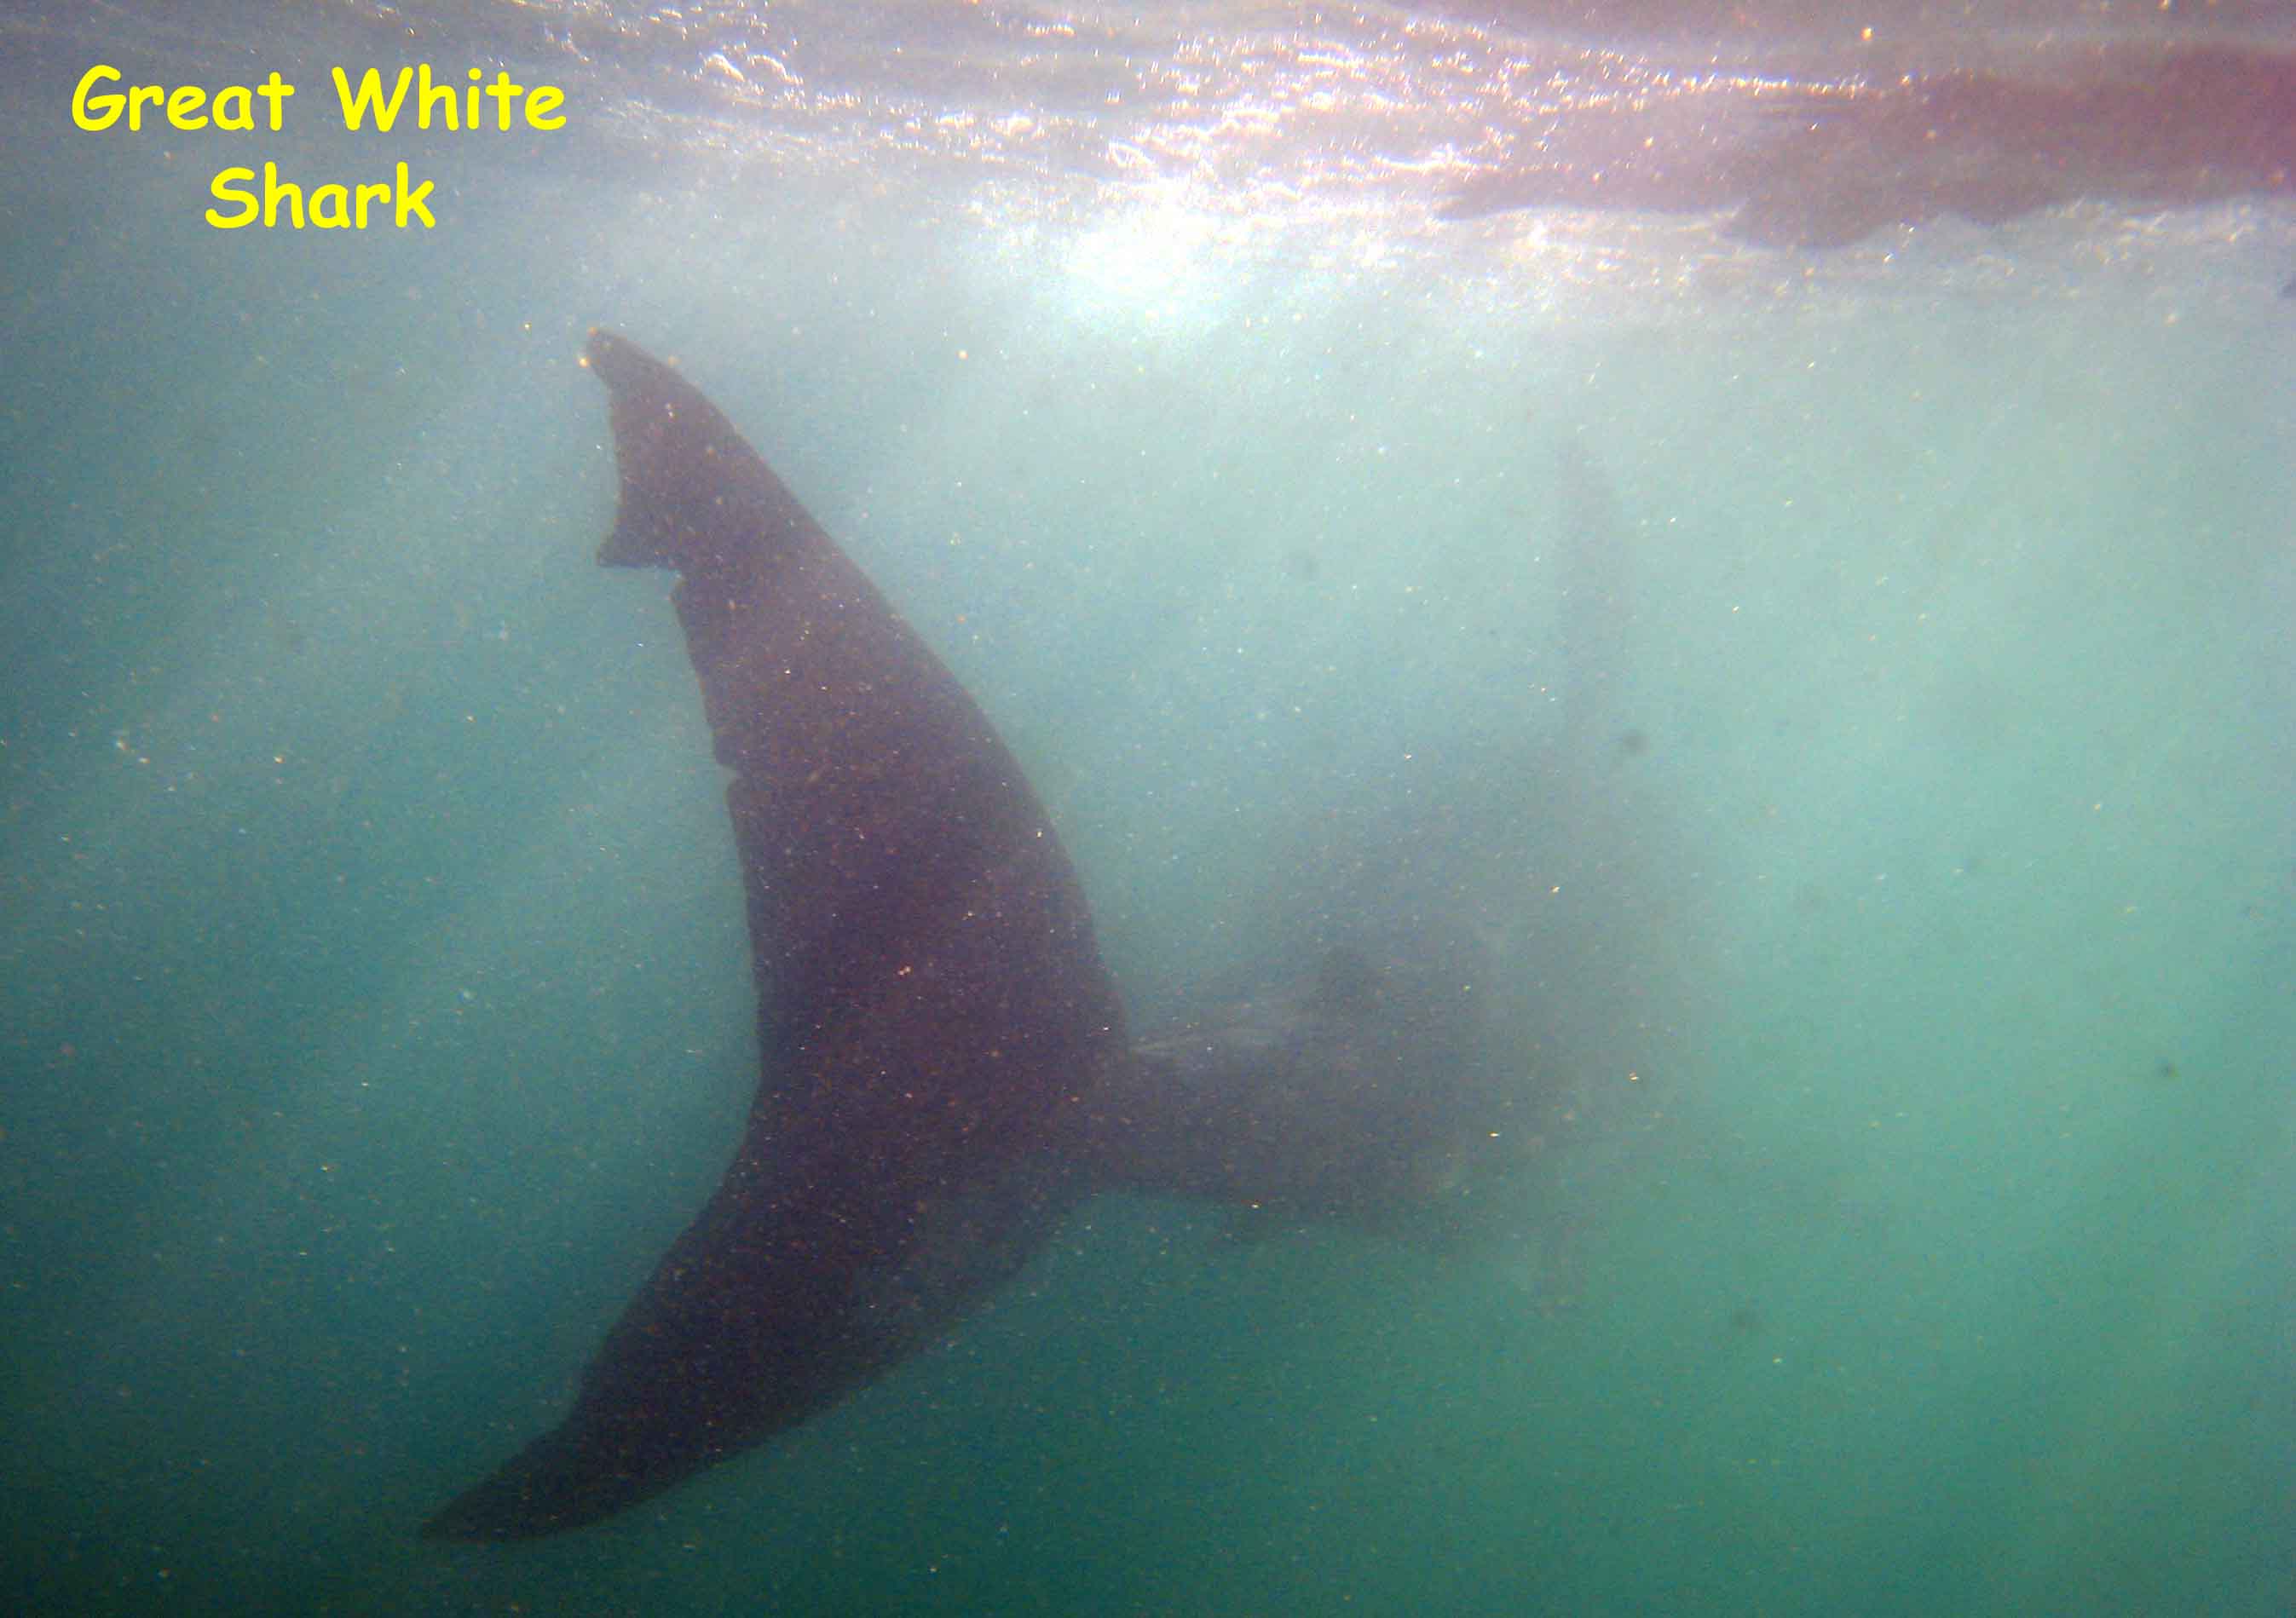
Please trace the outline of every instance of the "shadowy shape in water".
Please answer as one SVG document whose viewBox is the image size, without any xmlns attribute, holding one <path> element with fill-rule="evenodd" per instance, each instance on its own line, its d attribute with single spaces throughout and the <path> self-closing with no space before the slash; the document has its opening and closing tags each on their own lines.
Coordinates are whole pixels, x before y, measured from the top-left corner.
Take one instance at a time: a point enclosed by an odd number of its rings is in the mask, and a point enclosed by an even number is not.
<svg viewBox="0 0 2296 1618">
<path fill-rule="evenodd" d="M 1438 1238 L 1446 1194 L 1496 1166 L 1513 1166 L 1534 1142 L 1532 1099 L 1493 1080 L 1483 1037 L 1488 989 L 1483 950 L 1464 928 L 1387 929 L 1375 947 L 1368 938 L 1332 944 L 1309 969 L 1275 977 L 1244 994 L 1144 1037 L 1129 1066 L 1108 1075 L 1077 1149 L 1099 1185 L 1213 1199 L 1250 1212 L 1257 1221 L 1331 1220 L 1390 1235 Z"/>
<path fill-rule="evenodd" d="M 431 1518 L 426 1536 L 479 1541 L 535 1538 L 596 1522 L 808 1418 L 934 1340 L 1013 1274 L 1073 1202 L 1099 1186 L 1184 1193 L 1349 1217 L 1422 1194 L 1451 1150 L 1443 1139 L 1486 1121 L 1468 1095 L 1478 1004 L 1473 968 L 1451 958 L 1329 953 L 1316 972 L 1132 1051 L 1075 872 L 1013 757 L 965 691 L 717 409 L 670 367 L 604 331 L 592 333 L 585 361 L 608 387 L 619 484 L 619 515 L 599 561 L 678 571 L 674 600 L 706 708 L 740 855 L 758 1000 L 761 1075 L 748 1125 L 722 1183 L 605 1337 L 563 1421 Z"/>
</svg>

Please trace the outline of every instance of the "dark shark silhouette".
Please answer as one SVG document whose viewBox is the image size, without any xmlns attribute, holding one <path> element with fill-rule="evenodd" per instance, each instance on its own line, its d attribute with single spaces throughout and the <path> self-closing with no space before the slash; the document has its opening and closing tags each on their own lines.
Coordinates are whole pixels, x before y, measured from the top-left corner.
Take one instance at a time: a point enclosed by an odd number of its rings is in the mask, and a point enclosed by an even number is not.
<svg viewBox="0 0 2296 1618">
<path fill-rule="evenodd" d="M 1460 952 L 1378 956 L 1348 944 L 1327 951 L 1321 967 L 1131 1049 L 1077 877 L 1014 758 L 963 688 L 715 407 L 674 370 L 613 333 L 592 333 L 585 361 L 609 389 L 619 486 L 618 518 L 599 561 L 678 571 L 674 600 L 705 703 L 742 868 L 758 1009 L 761 1083 L 732 1167 L 587 1366 L 567 1418 L 426 1524 L 428 1536 L 489 1541 L 546 1535 L 600 1520 L 809 1418 L 926 1344 L 1010 1277 L 1078 1198 L 1102 1186 L 1197 1195 L 1313 1217 L 1349 1217 L 1426 1195 L 1503 1099 L 1471 1083 L 1478 1001 L 1473 961 Z"/>
<path fill-rule="evenodd" d="M 619 484 L 619 516 L 599 561 L 678 571 L 675 599 L 721 765 L 742 866 L 758 996 L 763 1080 L 733 1166 L 594 1356 L 567 1419 L 427 1524 L 431 1536 L 495 1540 L 550 1533 L 603 1517 L 815 1413 L 909 1353 L 1012 1273 L 1081 1187 L 1052 1143 L 1125 1043 L 1122 1009 L 1097 953 L 1084 895 L 1058 838 L 1010 752 L 965 691 L 714 406 L 670 367 L 603 331 L 590 337 L 586 362 L 609 389 Z"/>
</svg>

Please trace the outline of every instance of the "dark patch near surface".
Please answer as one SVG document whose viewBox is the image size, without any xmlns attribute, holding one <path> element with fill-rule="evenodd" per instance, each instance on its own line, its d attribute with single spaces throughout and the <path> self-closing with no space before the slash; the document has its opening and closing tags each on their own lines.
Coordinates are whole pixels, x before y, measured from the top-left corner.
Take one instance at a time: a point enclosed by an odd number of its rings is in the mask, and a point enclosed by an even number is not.
<svg viewBox="0 0 2296 1618">
<path fill-rule="evenodd" d="M 2086 77 L 2043 78 L 1963 69 L 1808 89 L 1784 89 L 1763 80 L 1692 77 L 1612 107 L 1575 109 L 1541 139 L 1522 142 L 1525 161 L 1475 176 L 1439 204 L 1439 216 L 1462 219 L 1538 205 L 1694 212 L 1733 209 L 1726 233 L 1759 245 L 1813 249 L 1849 245 L 1882 229 L 1955 215 L 1988 226 L 2078 199 L 2108 200 L 2152 209 L 2243 195 L 2296 192 L 2296 56 L 2278 51 L 2149 45 L 2088 56 Z"/>
</svg>

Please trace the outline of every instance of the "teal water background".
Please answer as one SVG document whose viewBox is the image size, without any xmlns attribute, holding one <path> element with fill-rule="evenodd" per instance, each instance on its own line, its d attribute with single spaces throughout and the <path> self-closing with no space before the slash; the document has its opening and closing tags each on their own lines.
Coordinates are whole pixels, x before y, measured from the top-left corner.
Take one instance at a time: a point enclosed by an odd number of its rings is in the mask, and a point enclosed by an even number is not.
<svg viewBox="0 0 2296 1618">
<path fill-rule="evenodd" d="M 1902 261 L 1739 254 L 1693 274 L 1554 249 L 1536 222 L 1395 237 L 1240 225 L 1152 200 L 1016 221 L 905 184 L 447 163 L 451 222 L 433 238 L 222 235 L 196 217 L 212 148 L 45 136 L 5 175 L 0 738 L 0 1408 L 13 1606 L 29 1612 L 2286 1613 L 2295 1565 L 2296 674 L 2296 318 L 2237 255 L 2178 252 L 2105 219 L 1932 233 Z M 1441 848 L 1468 864 L 1524 1075 L 1579 1097 L 1482 1244 L 1439 1252 L 1333 1230 L 1232 1241 L 1210 1211 L 1118 1198 L 1092 1204 L 1013 1293 L 939 1348 L 799 1432 L 591 1533 L 504 1549 L 418 1544 L 425 1515 L 555 1417 L 598 1336 L 715 1181 L 755 1082 L 745 944 L 715 770 L 662 580 L 592 567 L 613 500 L 601 391 L 573 361 L 593 322 L 678 356 L 940 650 L 1011 739 L 1077 856 L 1127 997 L 1155 1008 L 1258 952 L 1369 802 L 1399 864 Z M 1570 558 L 1593 543 L 1630 600 L 1583 649 L 1564 630 Z M 1555 691 L 1593 680 L 1615 746 L 1569 753 Z M 1602 870 L 1596 906 L 1544 882 L 1547 856 Z M 2188 231 L 2296 239 L 2243 203 Z"/>
</svg>

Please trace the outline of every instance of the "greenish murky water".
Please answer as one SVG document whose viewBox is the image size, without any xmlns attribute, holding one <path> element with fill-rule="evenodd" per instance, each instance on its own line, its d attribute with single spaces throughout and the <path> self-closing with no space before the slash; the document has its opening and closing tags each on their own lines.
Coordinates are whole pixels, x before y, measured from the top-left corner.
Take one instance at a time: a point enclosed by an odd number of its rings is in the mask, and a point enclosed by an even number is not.
<svg viewBox="0 0 2296 1618">
<path fill-rule="evenodd" d="M 0 178 L 0 1385 L 10 1606 L 46 1613 L 2285 1613 L 2296 1511 L 2296 321 L 2243 265 L 2039 222 L 1855 255 L 1594 263 L 1519 222 L 1451 234 L 1226 221 L 1149 201 L 1031 213 L 938 202 L 929 182 L 471 164 L 433 238 L 221 235 L 197 220 L 201 143 L 98 147 L 48 134 Z M 1340 1230 L 1230 1231 L 1213 1210 L 1112 1197 L 1088 1205 L 1013 1292 L 932 1352 L 800 1431 L 594 1532 L 510 1549 L 418 1545 L 414 1525 L 557 1415 L 597 1337 L 717 1179 L 755 1083 L 745 938 L 716 771 L 662 581 L 593 567 L 614 494 L 602 393 L 573 359 L 593 322 L 679 356 L 956 669 L 1013 743 L 1078 860 L 1118 979 L 1144 1016 L 1256 958 L 1365 862 L 1428 870 L 1493 951 L 1499 1063 L 1554 1107 L 1520 1173 L 1472 1186 L 1474 1238 L 1427 1246 Z"/>
</svg>

